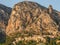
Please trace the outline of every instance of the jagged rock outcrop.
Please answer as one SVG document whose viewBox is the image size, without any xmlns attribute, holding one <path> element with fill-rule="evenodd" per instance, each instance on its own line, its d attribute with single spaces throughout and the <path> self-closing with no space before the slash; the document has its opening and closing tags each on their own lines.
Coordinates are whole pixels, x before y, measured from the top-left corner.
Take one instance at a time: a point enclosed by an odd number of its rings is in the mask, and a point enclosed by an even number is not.
<svg viewBox="0 0 60 45">
<path fill-rule="evenodd" d="M 41 32 L 42 30 L 43 33 L 47 31 L 47 32 L 52 33 L 55 31 L 54 35 L 56 32 L 57 34 L 58 29 L 58 26 L 54 20 L 56 18 L 52 18 L 51 14 L 51 12 L 53 16 L 55 14 L 53 13 L 54 11 L 51 5 L 50 5 L 48 9 L 43 7 L 43 6 L 40 5 L 34 2 L 29 2 L 23 1 L 25 2 L 21 2 L 15 5 L 12 11 L 9 21 L 6 31 L 7 34 L 9 35 L 9 34 L 23 30 L 33 30 L 37 32 Z"/>
<path fill-rule="evenodd" d="M 32 34 L 32 37 L 31 38 L 34 37 L 34 35 L 37 36 L 37 35 L 42 36 L 43 40 L 45 36 L 47 36 L 47 35 L 50 36 L 52 38 L 52 35 L 54 37 L 58 36 L 59 34 L 58 34 L 58 30 L 59 30 L 59 22 L 60 22 L 60 18 L 59 18 L 60 16 L 59 16 L 58 11 L 54 10 L 50 4 L 49 8 L 46 8 L 34 2 L 24 1 L 24 2 L 21 2 L 15 5 L 14 8 L 12 9 L 12 12 L 9 21 L 8 21 L 8 26 L 6 27 L 6 33 L 8 36 L 14 36 L 14 34 L 16 35 L 18 32 L 19 34 L 23 34 L 25 36 L 25 33 L 27 36 L 28 34 Z M 29 38 L 29 37 L 26 37 Z M 44 36 L 44 35 L 46 35 Z M 25 32 L 24 31 L 25 31 Z M 23 32 L 24 32 L 24 33 Z M 20 37 L 21 38 L 21 37 Z M 18 39 L 18 38 L 17 39 Z"/>
</svg>

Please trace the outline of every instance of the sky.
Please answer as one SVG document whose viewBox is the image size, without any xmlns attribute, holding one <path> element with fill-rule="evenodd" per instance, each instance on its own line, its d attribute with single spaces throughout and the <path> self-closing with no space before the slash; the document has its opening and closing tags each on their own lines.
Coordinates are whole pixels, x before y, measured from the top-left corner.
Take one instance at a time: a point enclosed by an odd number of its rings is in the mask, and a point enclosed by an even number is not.
<svg viewBox="0 0 60 45">
<path fill-rule="evenodd" d="M 58 10 L 59 12 L 60 10 L 60 0 L 28 0 L 31 1 L 36 2 L 43 6 L 48 7 L 50 5 L 52 5 L 54 9 Z M 9 7 L 13 7 L 14 5 L 15 4 L 19 2 L 25 1 L 23 0 L 0 0 L 0 4 L 1 4 L 5 5 Z"/>
</svg>

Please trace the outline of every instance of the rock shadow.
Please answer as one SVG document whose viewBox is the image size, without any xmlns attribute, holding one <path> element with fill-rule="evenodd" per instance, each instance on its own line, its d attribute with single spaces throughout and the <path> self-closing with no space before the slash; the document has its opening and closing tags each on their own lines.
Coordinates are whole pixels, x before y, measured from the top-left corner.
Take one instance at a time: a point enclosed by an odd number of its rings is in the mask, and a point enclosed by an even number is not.
<svg viewBox="0 0 60 45">
<path fill-rule="evenodd" d="M 0 32 L 0 44 L 7 42 L 6 41 L 6 33 L 4 32 Z"/>
</svg>

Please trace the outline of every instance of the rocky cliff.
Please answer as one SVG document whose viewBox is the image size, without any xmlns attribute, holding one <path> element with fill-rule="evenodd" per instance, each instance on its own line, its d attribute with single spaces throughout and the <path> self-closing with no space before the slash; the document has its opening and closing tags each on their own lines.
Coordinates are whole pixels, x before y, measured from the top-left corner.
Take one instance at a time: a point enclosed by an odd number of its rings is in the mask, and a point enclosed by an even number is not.
<svg viewBox="0 0 60 45">
<path fill-rule="evenodd" d="M 6 31 L 7 34 L 15 33 L 17 30 L 17 32 L 23 30 L 34 30 L 36 32 L 41 32 L 42 30 L 42 33 L 47 32 L 50 34 L 54 32 L 52 31 L 55 31 L 54 34 L 58 32 L 58 28 L 59 24 L 58 26 L 59 22 L 60 18 L 59 20 L 60 15 L 59 17 L 58 12 L 59 11 L 55 11 L 50 4 L 49 8 L 46 8 L 34 2 L 29 2 L 23 1 L 25 2 L 21 2 L 15 5 L 12 11 L 8 24 Z"/>
<path fill-rule="evenodd" d="M 6 28 L 6 33 L 8 36 L 14 36 L 15 35 L 16 37 L 18 36 L 19 38 L 15 39 L 19 41 L 20 39 L 22 39 L 21 37 L 21 35 L 26 36 L 23 38 L 23 40 L 26 39 L 27 40 L 30 39 L 30 38 L 33 39 L 34 38 L 34 40 L 38 39 L 38 38 L 45 41 L 44 37 L 48 36 L 52 38 L 59 36 L 59 31 L 60 29 L 59 29 L 59 25 L 60 25 L 60 12 L 59 12 L 53 9 L 53 7 L 50 4 L 48 8 L 44 7 L 38 4 L 38 3 L 35 3 L 35 2 L 29 2 L 29 1 L 20 2 L 20 3 L 18 3 L 13 7 L 12 12 L 9 21 L 8 21 L 8 24 Z M 33 37 L 29 37 L 29 35 Z M 20 36 L 18 36 L 20 34 Z M 25 37 L 27 37 L 25 38 Z M 29 38 L 27 39 L 27 38 Z M 42 36 L 42 37 L 41 36 Z M 42 39 L 43 38 L 43 39 Z M 16 42 L 16 41 L 15 41 Z M 14 43 L 14 42 L 13 42 Z"/>
</svg>

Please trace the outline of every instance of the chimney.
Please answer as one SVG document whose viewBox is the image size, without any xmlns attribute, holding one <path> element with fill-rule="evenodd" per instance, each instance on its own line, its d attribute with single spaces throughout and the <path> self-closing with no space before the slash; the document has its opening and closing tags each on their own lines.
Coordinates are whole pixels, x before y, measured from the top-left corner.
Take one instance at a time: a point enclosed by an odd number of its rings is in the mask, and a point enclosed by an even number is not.
<svg viewBox="0 0 60 45">
<path fill-rule="evenodd" d="M 53 12 L 53 10 L 52 5 L 49 5 L 48 10 L 48 11 L 51 15 Z"/>
</svg>

